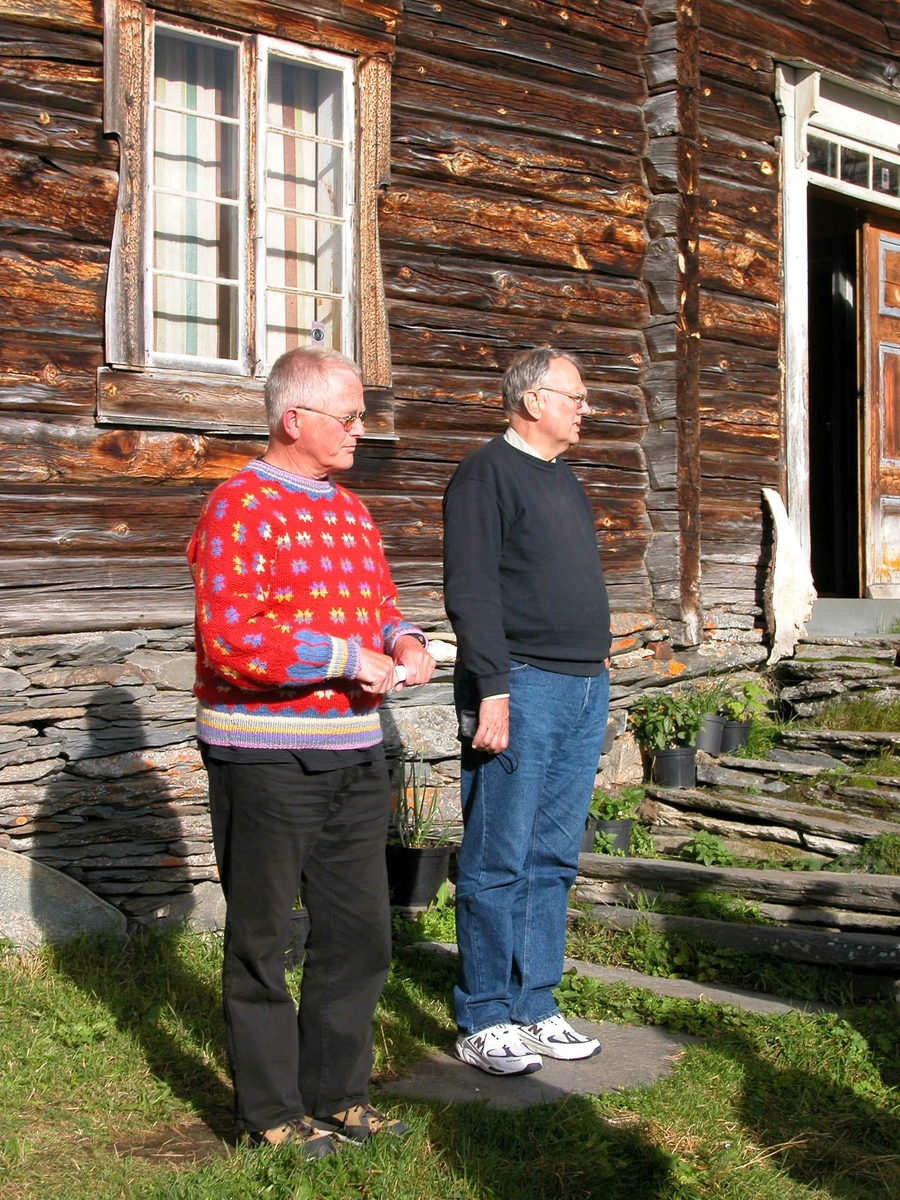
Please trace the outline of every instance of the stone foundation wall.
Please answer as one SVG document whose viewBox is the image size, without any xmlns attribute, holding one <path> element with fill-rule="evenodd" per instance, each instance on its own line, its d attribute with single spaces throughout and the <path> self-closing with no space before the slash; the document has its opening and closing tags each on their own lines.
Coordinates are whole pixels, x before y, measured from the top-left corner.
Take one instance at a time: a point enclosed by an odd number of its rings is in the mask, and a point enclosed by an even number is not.
<svg viewBox="0 0 900 1200">
<path fill-rule="evenodd" d="M 215 924 L 222 905 L 211 840 L 206 779 L 194 740 L 193 629 L 85 633 L 6 639 L 0 643 L 0 846 L 63 871 L 117 907 L 134 923 L 153 924 L 186 918 Z M 666 630 L 644 614 L 615 615 L 610 719 L 600 777 L 609 783 L 630 781 L 640 770 L 640 760 L 625 727 L 628 704 L 645 690 L 731 669 L 757 667 L 766 657 L 759 639 L 728 640 L 727 633 L 747 634 L 751 629 L 710 630 L 705 644 L 685 651 L 673 649 Z M 381 709 L 387 755 L 423 754 L 429 782 L 437 788 L 444 822 L 459 829 L 459 768 L 456 718 L 452 706 L 453 634 L 431 634 L 439 664 L 431 684 L 392 696 Z"/>
</svg>

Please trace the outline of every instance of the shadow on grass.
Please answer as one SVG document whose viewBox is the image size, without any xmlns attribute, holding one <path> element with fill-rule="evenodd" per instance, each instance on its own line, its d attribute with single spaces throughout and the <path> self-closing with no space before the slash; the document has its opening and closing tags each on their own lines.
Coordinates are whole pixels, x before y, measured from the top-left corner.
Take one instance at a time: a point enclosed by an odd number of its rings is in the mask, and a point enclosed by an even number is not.
<svg viewBox="0 0 900 1200">
<path fill-rule="evenodd" d="M 126 940 L 77 939 L 65 945 L 48 947 L 55 967 L 84 993 L 104 1006 L 121 1030 L 139 1043 L 149 1070 L 168 1086 L 176 1098 L 189 1105 L 218 1136 L 230 1141 L 234 1139 L 232 1090 L 221 1077 L 225 1069 L 225 1042 L 218 975 L 220 968 L 218 945 L 213 939 L 175 931 L 166 933 L 138 932 Z"/>
</svg>

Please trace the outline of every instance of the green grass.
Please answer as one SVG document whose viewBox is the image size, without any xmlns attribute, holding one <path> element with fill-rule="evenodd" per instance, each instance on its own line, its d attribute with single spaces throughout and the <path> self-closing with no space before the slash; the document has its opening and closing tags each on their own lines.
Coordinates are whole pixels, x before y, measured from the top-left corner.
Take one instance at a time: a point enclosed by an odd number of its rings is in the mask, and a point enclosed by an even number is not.
<svg viewBox="0 0 900 1200">
<path fill-rule="evenodd" d="M 888 703 L 878 702 L 866 697 L 861 697 L 843 701 L 838 700 L 832 701 L 813 717 L 804 722 L 804 726 L 834 730 L 877 732 L 900 732 L 900 701 Z"/>
<path fill-rule="evenodd" d="M 900 1076 L 900 1035 L 895 1014 L 879 1007 L 855 1008 L 838 1017 L 753 1018 L 713 1005 L 653 997 L 645 992 L 566 976 L 559 997 L 568 1011 L 597 1020 L 664 1026 L 694 1036 L 670 1075 L 650 1087 L 592 1097 L 580 1096 L 520 1111 L 493 1110 L 482 1104 L 390 1103 L 412 1126 L 408 1138 L 375 1143 L 314 1164 L 303 1164 L 294 1152 L 231 1150 L 228 1155 L 181 1165 L 127 1153 L 127 1146 L 200 1117 L 221 1133 L 229 1132 L 231 1097 L 225 1067 L 219 990 L 220 944 L 216 938 L 173 934 L 106 946 L 86 942 L 33 954 L 0 953 L 0 1193 L 4 1200 L 244 1200 L 349 1200 L 720 1200 L 883 1200 L 900 1195 L 900 1114 L 893 1085 Z M 376 1019 L 375 1073 L 382 1081 L 434 1047 L 449 1048 L 454 1035 L 449 1002 L 455 963 L 399 947 Z M 422 919 L 422 934 L 448 933 L 446 909 Z"/>
</svg>

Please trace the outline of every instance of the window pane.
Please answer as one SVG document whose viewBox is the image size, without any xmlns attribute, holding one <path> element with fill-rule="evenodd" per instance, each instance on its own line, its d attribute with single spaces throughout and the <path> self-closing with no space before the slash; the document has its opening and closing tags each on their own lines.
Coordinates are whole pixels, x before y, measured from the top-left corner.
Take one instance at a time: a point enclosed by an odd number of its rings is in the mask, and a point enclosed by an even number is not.
<svg viewBox="0 0 900 1200">
<path fill-rule="evenodd" d="M 808 170 L 828 176 L 837 177 L 837 145 L 823 138 L 808 135 Z"/>
<path fill-rule="evenodd" d="M 154 302 L 153 325 L 155 347 L 166 354 L 221 359 L 235 359 L 238 338 L 238 292 L 235 286 L 157 275 L 154 281 Z"/>
<path fill-rule="evenodd" d="M 237 48 L 157 29 L 155 41 L 154 98 L 156 103 L 200 113 L 238 118 L 237 81 Z"/>
<path fill-rule="evenodd" d="M 238 190 L 238 126 L 157 108 L 154 123 L 154 184 L 158 187 L 203 195 L 236 199 Z"/>
<path fill-rule="evenodd" d="M 343 141 L 343 105 L 342 101 L 343 75 L 338 71 L 282 59 L 272 56 L 269 61 L 268 104 L 267 120 L 270 127 L 292 130 L 304 135 Z"/>
<path fill-rule="evenodd" d="M 267 201 L 269 205 L 307 213 L 328 216 L 342 216 L 343 199 L 342 192 L 343 150 L 339 146 L 297 138 L 296 136 L 272 132 L 267 140 Z"/>
<path fill-rule="evenodd" d="M 873 161 L 873 173 L 872 186 L 875 191 L 896 196 L 900 193 L 900 167 L 896 164 L 876 157 Z"/>
<path fill-rule="evenodd" d="M 238 48 L 218 42 L 157 29 L 155 36 L 153 95 L 153 271 L 165 274 L 154 275 L 152 349 L 159 354 L 236 360 L 239 356 L 239 306 L 240 244 L 246 198 L 240 195 Z M 173 278 L 173 273 L 198 277 L 190 279 Z"/>
<path fill-rule="evenodd" d="M 869 166 L 870 156 L 864 152 L 841 146 L 841 179 L 845 182 L 851 183 L 861 187 L 869 188 Z"/>
<path fill-rule="evenodd" d="M 268 285 L 330 293 L 340 293 L 342 280 L 341 227 L 328 222 L 269 212 L 266 235 L 267 249 L 266 279 Z"/>
<path fill-rule="evenodd" d="M 233 280 L 237 280 L 239 263 L 236 207 L 162 193 L 156 196 L 156 228 L 154 234 L 154 268 Z"/>
<path fill-rule="evenodd" d="M 341 317 L 342 305 L 340 301 L 326 300 L 307 295 L 271 290 L 267 293 L 267 325 L 266 352 L 267 362 L 272 363 L 281 354 L 298 346 L 310 344 L 312 322 L 316 321 L 323 325 L 325 330 L 324 346 L 341 347 Z"/>
<path fill-rule="evenodd" d="M 325 325 L 325 345 L 341 348 L 341 304 L 345 249 L 343 178 L 345 167 L 344 75 L 342 71 L 272 56 L 269 61 L 265 141 L 266 266 L 266 361 L 270 363 L 283 351 L 308 342 L 313 321 Z"/>
</svg>

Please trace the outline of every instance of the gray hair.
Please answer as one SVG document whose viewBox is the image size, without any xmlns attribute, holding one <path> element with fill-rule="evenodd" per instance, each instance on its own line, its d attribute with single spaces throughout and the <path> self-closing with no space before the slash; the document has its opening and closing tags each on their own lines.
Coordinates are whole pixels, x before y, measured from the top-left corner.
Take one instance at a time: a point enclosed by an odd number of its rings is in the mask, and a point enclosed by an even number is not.
<svg viewBox="0 0 900 1200">
<path fill-rule="evenodd" d="M 274 434 L 278 431 L 284 412 L 291 407 L 303 408 L 314 406 L 315 400 L 331 374 L 337 370 L 348 370 L 358 378 L 362 378 L 360 369 L 350 358 L 330 348 L 314 346 L 303 346 L 288 351 L 280 356 L 273 365 L 265 383 L 264 394 L 267 419 L 270 431 Z"/>
<path fill-rule="evenodd" d="M 502 395 L 504 411 L 509 417 L 521 411 L 524 393 L 541 385 L 553 361 L 560 359 L 566 360 L 580 370 L 580 365 L 576 358 L 568 352 L 549 346 L 545 346 L 523 352 L 516 357 L 507 369 L 502 379 Z"/>
</svg>

